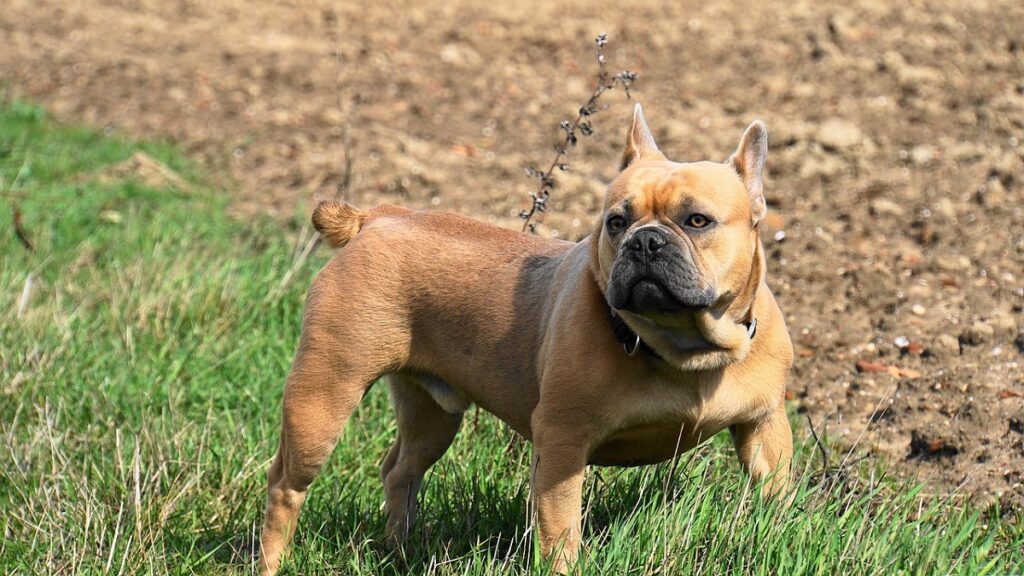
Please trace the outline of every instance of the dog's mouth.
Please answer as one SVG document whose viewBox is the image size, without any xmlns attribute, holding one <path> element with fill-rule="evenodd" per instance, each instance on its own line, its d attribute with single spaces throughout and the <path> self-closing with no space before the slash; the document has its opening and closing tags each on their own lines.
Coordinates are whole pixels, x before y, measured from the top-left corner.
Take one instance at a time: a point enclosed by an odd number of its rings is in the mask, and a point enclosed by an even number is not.
<svg viewBox="0 0 1024 576">
<path fill-rule="evenodd" d="M 635 312 L 658 312 L 667 313 L 684 311 L 688 306 L 672 295 L 660 282 L 647 278 L 641 278 L 627 291 L 619 291 L 619 301 L 611 303 L 615 308 Z"/>
<path fill-rule="evenodd" d="M 668 314 L 705 309 L 714 302 L 714 291 L 709 288 L 701 289 L 697 287 L 682 286 L 670 284 L 661 279 L 647 275 L 635 276 L 631 279 L 619 278 L 613 273 L 612 279 L 609 283 L 608 296 L 609 303 L 613 308 L 638 314 L 649 313 Z"/>
</svg>

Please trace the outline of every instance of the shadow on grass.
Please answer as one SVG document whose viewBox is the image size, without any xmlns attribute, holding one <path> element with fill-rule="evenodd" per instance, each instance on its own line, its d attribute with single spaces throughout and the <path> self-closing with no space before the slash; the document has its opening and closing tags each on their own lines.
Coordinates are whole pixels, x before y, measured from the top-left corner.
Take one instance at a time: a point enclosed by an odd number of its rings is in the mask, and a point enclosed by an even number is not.
<svg viewBox="0 0 1024 576">
<path fill-rule="evenodd" d="M 360 485 L 353 488 L 359 492 L 357 500 L 327 483 L 312 487 L 281 574 L 327 573 L 357 563 L 367 574 L 422 574 L 441 563 L 455 558 L 474 557 L 484 562 L 526 568 L 530 562 L 532 546 L 527 528 L 525 504 L 527 496 L 525 488 L 508 490 L 494 482 L 483 485 L 447 469 L 443 474 L 428 473 L 420 499 L 421 505 L 416 524 L 402 548 L 396 549 L 387 543 L 385 537 L 386 516 L 380 506 L 369 503 L 368 498 L 383 500 L 383 486 Z M 246 509 L 226 518 L 216 527 L 189 533 L 179 532 L 165 540 L 171 558 L 180 558 L 193 567 L 204 566 L 217 572 L 244 573 L 255 571 L 262 515 L 261 509 L 256 513 Z M 250 498 L 263 504 L 263 495 L 261 490 Z"/>
</svg>

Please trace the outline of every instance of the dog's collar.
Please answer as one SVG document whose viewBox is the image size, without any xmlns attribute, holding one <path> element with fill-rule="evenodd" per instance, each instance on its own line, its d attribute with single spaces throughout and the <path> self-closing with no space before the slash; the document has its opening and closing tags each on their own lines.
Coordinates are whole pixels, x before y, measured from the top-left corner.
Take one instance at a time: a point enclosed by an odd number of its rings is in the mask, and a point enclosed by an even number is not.
<svg viewBox="0 0 1024 576">
<path fill-rule="evenodd" d="M 636 355 L 641 350 L 658 359 L 663 359 L 657 352 L 641 339 L 639 335 L 631 329 L 613 309 L 609 307 L 609 320 L 611 328 L 617 340 L 621 343 L 626 354 L 631 357 Z M 757 319 L 752 317 L 750 321 L 742 323 L 747 329 L 748 338 L 752 340 L 755 337 L 757 329 Z"/>
</svg>

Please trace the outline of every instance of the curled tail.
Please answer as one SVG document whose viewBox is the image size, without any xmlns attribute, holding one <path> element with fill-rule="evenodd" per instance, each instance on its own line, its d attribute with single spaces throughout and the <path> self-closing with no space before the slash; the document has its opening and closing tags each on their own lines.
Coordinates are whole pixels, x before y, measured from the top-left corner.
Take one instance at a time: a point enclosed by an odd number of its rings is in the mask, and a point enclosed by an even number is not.
<svg viewBox="0 0 1024 576">
<path fill-rule="evenodd" d="M 344 245 L 359 232 L 369 213 L 358 209 L 343 201 L 327 200 L 319 203 L 312 215 L 312 222 L 316 230 L 321 233 L 325 241 L 332 247 L 340 247 Z"/>
</svg>

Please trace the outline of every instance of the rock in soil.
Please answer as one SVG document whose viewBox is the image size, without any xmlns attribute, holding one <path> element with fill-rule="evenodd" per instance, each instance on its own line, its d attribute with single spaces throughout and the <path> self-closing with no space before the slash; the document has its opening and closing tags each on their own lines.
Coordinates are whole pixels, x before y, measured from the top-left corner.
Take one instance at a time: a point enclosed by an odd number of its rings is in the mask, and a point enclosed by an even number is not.
<svg viewBox="0 0 1024 576">
<path fill-rule="evenodd" d="M 928 349 L 929 353 L 937 357 L 944 358 L 959 356 L 961 352 L 961 346 L 960 342 L 957 338 L 947 334 L 942 334 L 935 338 Z"/>
</svg>

